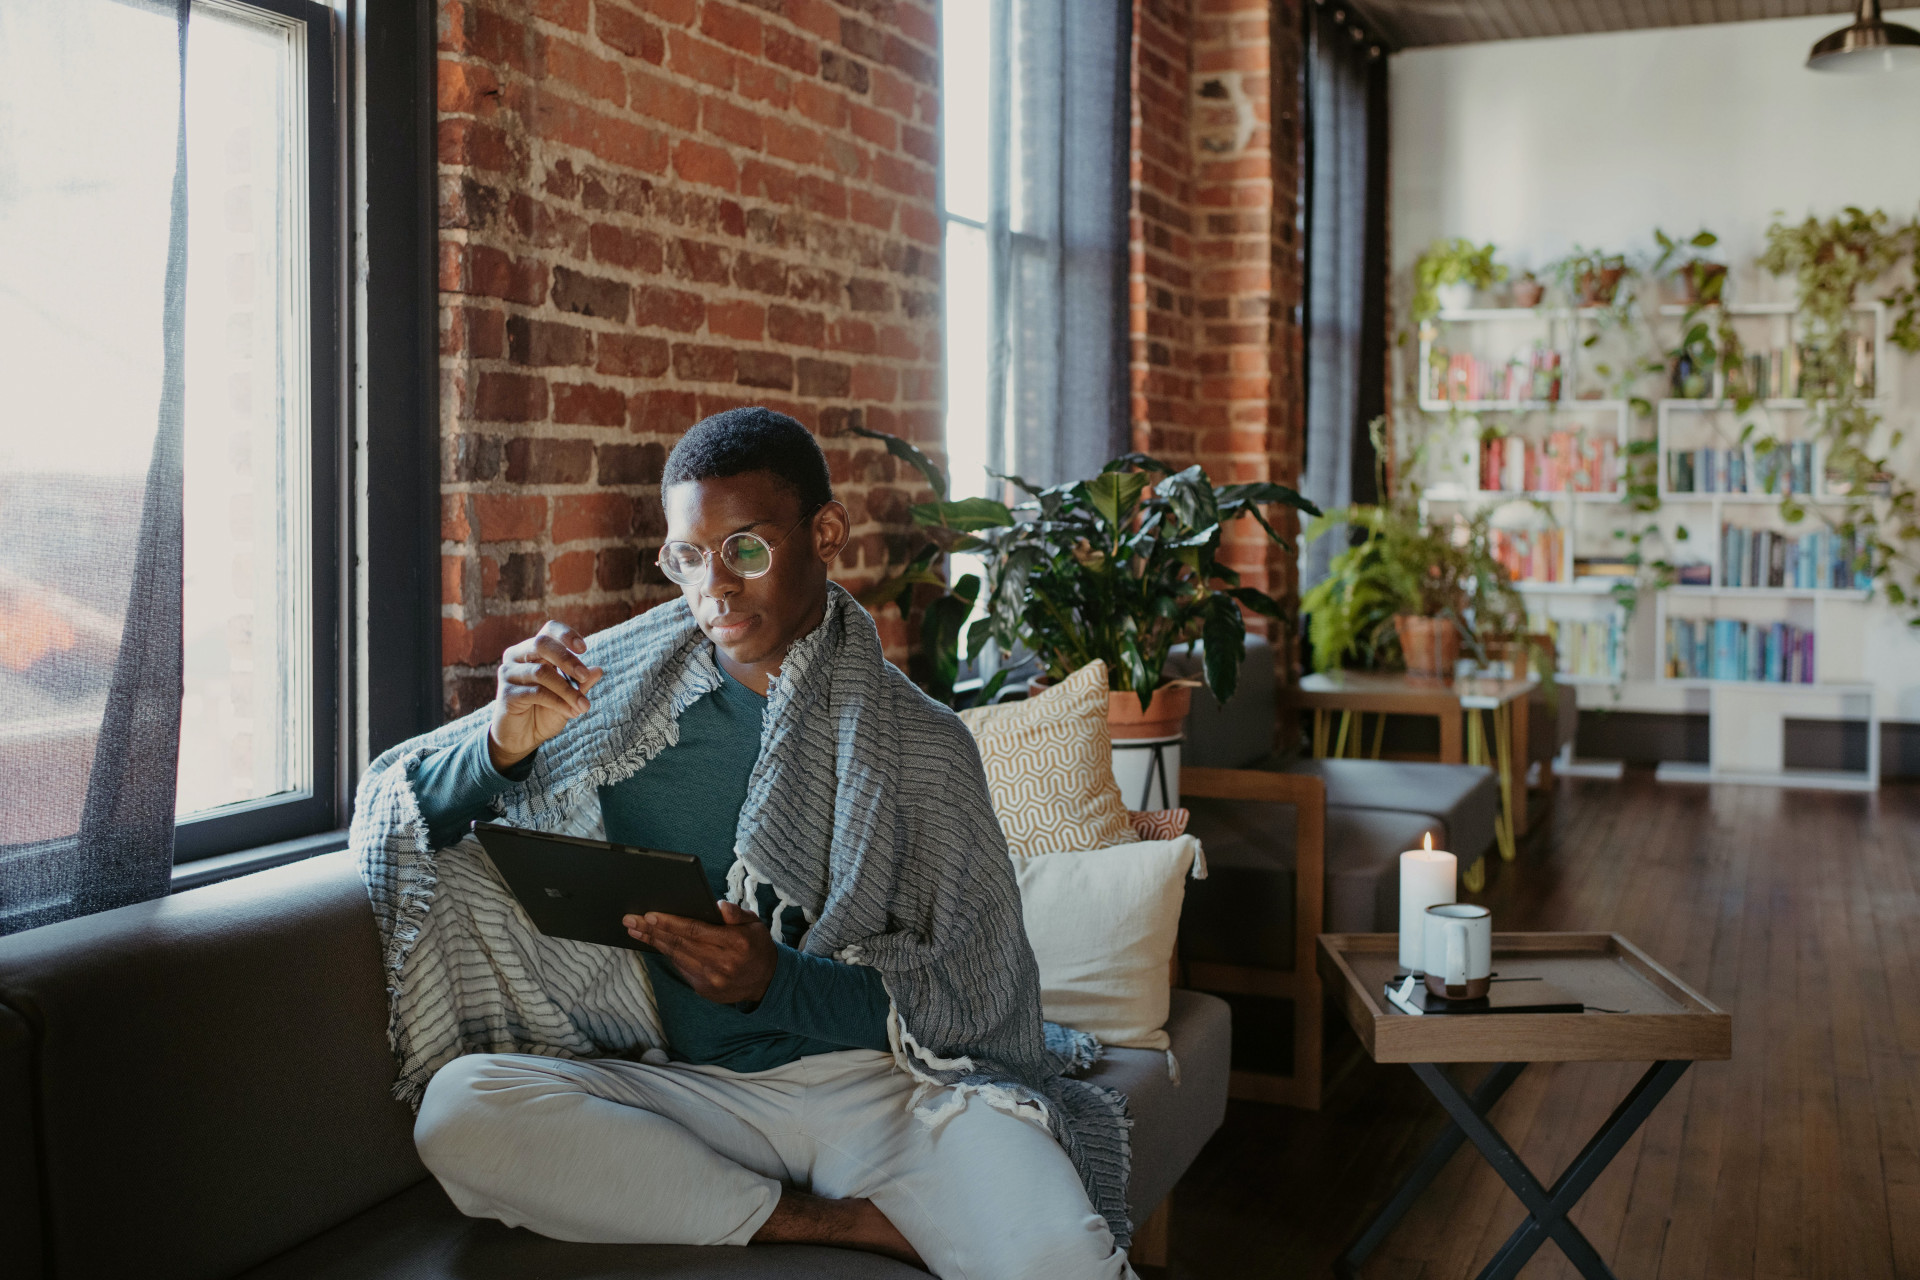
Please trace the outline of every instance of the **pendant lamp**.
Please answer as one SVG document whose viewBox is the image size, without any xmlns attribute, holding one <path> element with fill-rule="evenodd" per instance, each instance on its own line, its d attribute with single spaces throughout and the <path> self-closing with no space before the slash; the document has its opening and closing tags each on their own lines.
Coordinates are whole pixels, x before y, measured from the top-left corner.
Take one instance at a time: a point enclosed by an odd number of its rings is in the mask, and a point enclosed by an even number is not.
<svg viewBox="0 0 1920 1280">
<path fill-rule="evenodd" d="M 1813 46 L 1806 64 L 1812 70 L 1853 74 L 1866 74 L 1920 67 L 1920 33 L 1905 25 L 1884 23 L 1881 14 L 1881 0 L 1859 0 L 1855 23 L 1826 36 Z"/>
</svg>

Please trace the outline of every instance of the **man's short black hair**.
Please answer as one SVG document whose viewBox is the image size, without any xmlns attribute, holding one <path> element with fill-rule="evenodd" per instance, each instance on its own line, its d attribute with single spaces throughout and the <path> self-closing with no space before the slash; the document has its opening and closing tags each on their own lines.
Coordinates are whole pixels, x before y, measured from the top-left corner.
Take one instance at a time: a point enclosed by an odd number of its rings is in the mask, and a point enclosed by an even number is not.
<svg viewBox="0 0 1920 1280">
<path fill-rule="evenodd" d="M 801 423 L 782 413 L 758 406 L 731 409 L 708 417 L 691 428 L 674 446 L 665 464 L 662 487 L 716 477 L 730 477 L 754 471 L 768 471 L 796 492 L 804 509 L 812 510 L 833 500 L 828 464 L 815 438 Z"/>
</svg>

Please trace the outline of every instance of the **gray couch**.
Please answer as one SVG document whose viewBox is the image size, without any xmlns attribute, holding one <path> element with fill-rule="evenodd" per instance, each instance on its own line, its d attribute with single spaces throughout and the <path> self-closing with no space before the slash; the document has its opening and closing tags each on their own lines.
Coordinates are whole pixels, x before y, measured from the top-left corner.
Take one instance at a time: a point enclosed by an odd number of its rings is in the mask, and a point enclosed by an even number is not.
<svg viewBox="0 0 1920 1280">
<path fill-rule="evenodd" d="M 415 1157 L 409 1110 L 390 1096 L 396 1070 L 385 1040 L 387 1009 L 375 929 L 363 889 L 346 854 L 334 854 L 164 899 L 0 938 L 0 1240 L 8 1276 L 87 1280 L 106 1277 L 373 1280 L 613 1280 L 618 1277 L 908 1277 L 924 1273 L 871 1255 L 808 1247 L 705 1248 L 571 1245 L 459 1215 Z M 1163 1053 L 1114 1049 L 1092 1078 L 1128 1093 L 1134 1114 L 1132 1212 L 1145 1222 L 1223 1119 L 1227 1084 L 1230 1018 L 1219 999 L 1176 990 L 1169 1028 L 1183 1083 L 1170 1085 Z"/>
</svg>

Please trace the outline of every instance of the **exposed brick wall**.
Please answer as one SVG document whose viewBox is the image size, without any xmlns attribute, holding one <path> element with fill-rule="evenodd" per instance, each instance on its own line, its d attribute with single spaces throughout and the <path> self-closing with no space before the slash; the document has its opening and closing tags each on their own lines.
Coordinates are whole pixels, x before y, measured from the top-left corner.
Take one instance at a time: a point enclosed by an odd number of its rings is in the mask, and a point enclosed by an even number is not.
<svg viewBox="0 0 1920 1280">
<path fill-rule="evenodd" d="M 1133 411 L 1135 446 L 1178 461 L 1200 461 L 1216 480 L 1298 482 L 1303 437 L 1300 305 L 1304 267 L 1298 228 L 1301 169 L 1299 118 L 1301 31 L 1299 0 L 1134 0 L 1132 278 Z M 1294 562 L 1248 521 L 1226 533 L 1224 557 L 1252 584 L 1285 598 L 1295 592 Z"/>
<path fill-rule="evenodd" d="M 442 0 L 440 11 L 439 127 L 442 324 L 443 655 L 449 715 L 487 700 L 500 651 L 550 618 L 599 629 L 672 596 L 653 564 L 662 529 L 657 484 L 667 449 L 694 420 L 724 408 L 760 402 L 794 415 L 821 437 L 856 534 L 836 576 L 855 587 L 879 575 L 916 491 L 881 450 L 840 437 L 851 423 L 897 432 L 930 448 L 940 443 L 940 227 L 935 199 L 938 150 L 937 28 L 932 0 Z M 891 609 L 882 622 L 892 657 L 904 656 L 903 633 Z"/>
</svg>

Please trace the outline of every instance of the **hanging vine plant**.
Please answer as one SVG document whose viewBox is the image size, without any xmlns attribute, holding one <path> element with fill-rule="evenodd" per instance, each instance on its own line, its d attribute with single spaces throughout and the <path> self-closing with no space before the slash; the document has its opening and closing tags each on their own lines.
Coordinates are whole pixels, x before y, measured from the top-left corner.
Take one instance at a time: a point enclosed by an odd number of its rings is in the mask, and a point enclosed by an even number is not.
<svg viewBox="0 0 1920 1280">
<path fill-rule="evenodd" d="M 1772 223 L 1759 264 L 1774 275 L 1794 277 L 1798 298 L 1801 393 L 1807 404 L 1817 436 L 1826 446 L 1825 482 L 1847 498 L 1844 517 L 1834 528 L 1857 539 L 1864 568 L 1893 604 L 1909 613 L 1909 624 L 1920 628 L 1920 498 L 1912 484 L 1893 473 L 1889 457 L 1902 443 L 1901 431 L 1876 441 L 1883 418 L 1870 403 L 1877 391 L 1872 350 L 1854 322 L 1853 309 L 1860 291 L 1885 277 L 1905 260 L 1914 272 L 1909 281 L 1880 297 L 1890 308 L 1889 340 L 1906 352 L 1920 352 L 1920 221 L 1896 222 L 1882 212 L 1849 207 L 1833 218 Z M 1781 499 L 1782 516 L 1791 523 L 1805 518 L 1807 506 L 1790 493 Z"/>
</svg>

